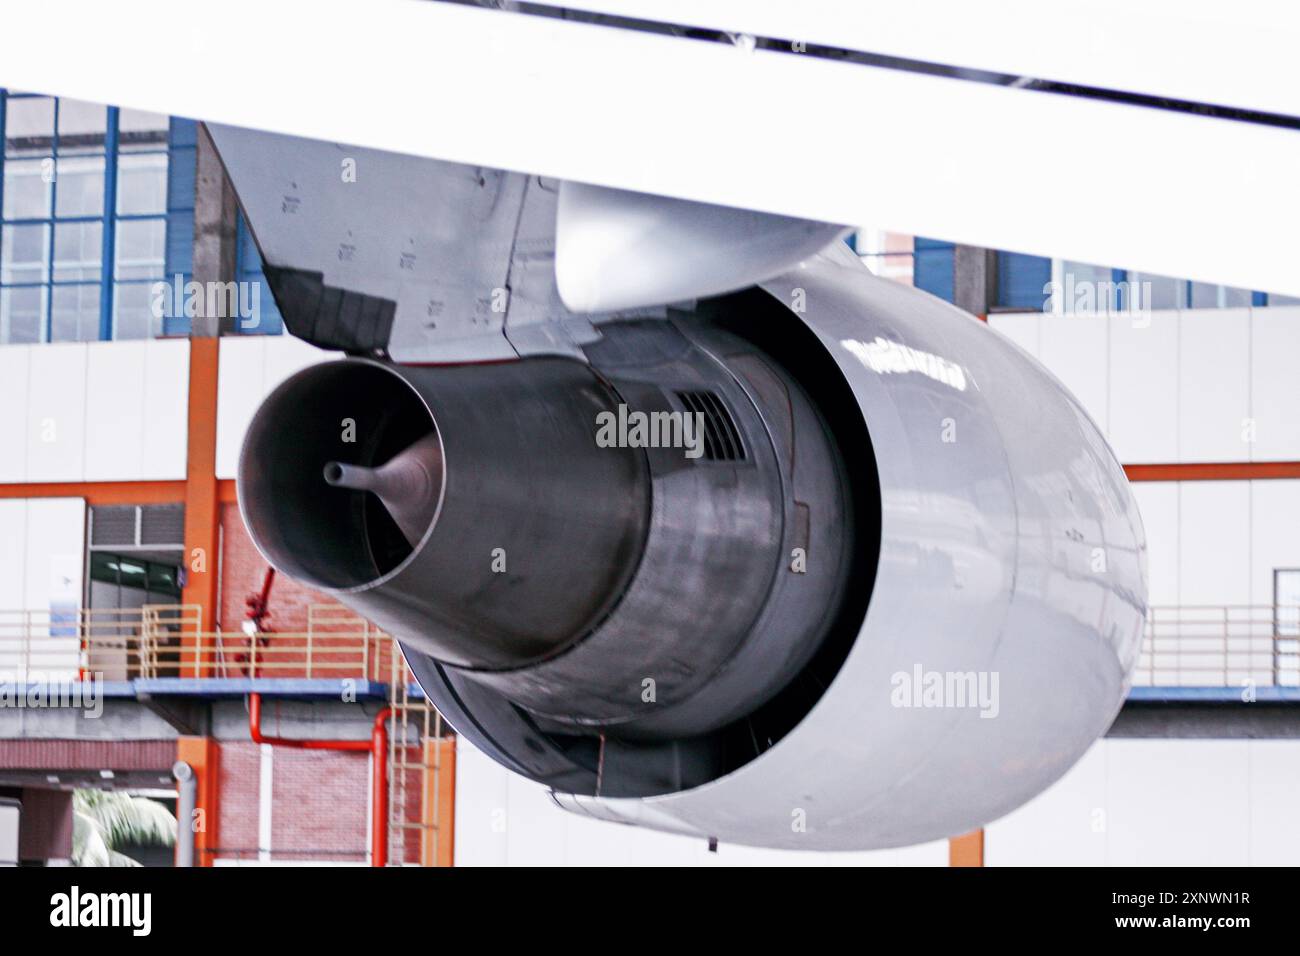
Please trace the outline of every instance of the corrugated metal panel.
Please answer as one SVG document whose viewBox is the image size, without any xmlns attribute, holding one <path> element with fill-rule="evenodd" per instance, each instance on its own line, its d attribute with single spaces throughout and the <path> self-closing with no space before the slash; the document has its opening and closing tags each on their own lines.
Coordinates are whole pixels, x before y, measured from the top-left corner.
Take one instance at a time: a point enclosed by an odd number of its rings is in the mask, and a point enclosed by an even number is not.
<svg viewBox="0 0 1300 956">
<path fill-rule="evenodd" d="M 141 510 L 140 533 L 139 545 L 174 545 L 182 548 L 184 540 L 184 506 L 180 504 L 143 506 Z"/>
<path fill-rule="evenodd" d="M 134 545 L 136 541 L 137 506 L 95 506 L 90 509 L 91 537 L 91 547 L 121 545 Z"/>
</svg>

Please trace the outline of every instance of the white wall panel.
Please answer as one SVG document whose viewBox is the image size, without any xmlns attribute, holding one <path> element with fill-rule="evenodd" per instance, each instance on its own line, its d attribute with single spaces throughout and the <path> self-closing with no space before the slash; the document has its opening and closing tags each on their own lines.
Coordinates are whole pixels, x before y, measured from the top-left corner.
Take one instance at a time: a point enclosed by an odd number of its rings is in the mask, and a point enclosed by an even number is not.
<svg viewBox="0 0 1300 956">
<path fill-rule="evenodd" d="M 1294 867 L 1300 855 L 1300 813 L 1296 813 L 1297 803 L 1296 795 L 1300 792 L 1300 740 L 1253 740 L 1248 742 L 1249 755 L 1250 805 L 1250 864 L 1257 866 Z"/>
<path fill-rule="evenodd" d="M 1233 740 L 1103 739 L 1058 783 L 1025 806 L 986 828 L 986 862 L 990 865 L 1154 865 L 1161 866 L 1292 865 L 1300 852 L 1300 816 L 1295 813 L 1294 794 L 1300 790 L 1300 740 Z"/>
<path fill-rule="evenodd" d="M 1179 489 L 1177 483 L 1161 482 L 1138 482 L 1131 485 L 1138 505 L 1148 543 L 1149 600 L 1152 605 L 1176 605 L 1179 601 L 1179 562 L 1180 558 Z"/>
<path fill-rule="evenodd" d="M 219 371 L 219 383 L 216 469 L 219 478 L 235 478 L 239 454 L 247 427 L 257 409 L 268 394 L 289 376 L 305 367 L 339 357 L 340 353 L 321 350 L 285 333 L 278 336 L 235 336 L 222 338 Z"/>
<path fill-rule="evenodd" d="M 1256 423 L 1256 439 L 1251 448 L 1253 461 L 1300 460 L 1300 307 L 1269 307 L 1252 309 L 1251 344 L 1251 410 Z"/>
<path fill-rule="evenodd" d="M 70 590 L 80 602 L 85 548 L 85 501 L 80 498 L 27 499 L 27 536 L 25 546 L 26 581 L 24 607 L 33 610 L 47 610 L 52 601 L 60 600 Z"/>
<path fill-rule="evenodd" d="M 600 821 L 563 811 L 552 802 L 545 788 L 501 768 L 463 739 L 458 740 L 456 784 L 456 862 L 457 866 L 507 865 L 947 865 L 947 841 L 939 841 L 915 847 L 864 853 L 820 853 L 765 850 L 723 844 L 717 853 L 709 853 L 706 841 Z"/>
<path fill-rule="evenodd" d="M 0 347 L 0 409 L 4 409 L 0 416 L 0 483 L 21 482 L 26 478 L 29 417 L 26 413 L 28 399 L 30 347 L 16 345 Z"/>
<path fill-rule="evenodd" d="M 1257 605 L 1271 605 L 1273 601 L 1273 571 L 1280 568 L 1300 568 L 1300 480 L 1274 480 L 1251 481 L 1252 503 L 1252 566 L 1250 603 Z"/>
<path fill-rule="evenodd" d="M 1244 481 L 1180 482 L 1180 572 L 1179 603 L 1185 606 L 1214 605 L 1244 605 L 1250 602 L 1251 586 L 1251 483 Z"/>
<path fill-rule="evenodd" d="M 26 591 L 26 572 L 27 502 L 22 499 L 0 499 L 0 548 L 0 613 L 25 609 Z"/>
<path fill-rule="evenodd" d="M 85 480 L 90 481 L 124 481 L 140 479 L 146 427 L 144 400 L 146 377 L 146 342 L 142 341 L 100 342 L 87 347 L 85 415 Z"/>
<path fill-rule="evenodd" d="M 1249 861 L 1250 803 L 1249 740 L 1131 740 L 1105 740 L 1107 752 L 1107 865 L 1133 866 L 1152 865 L 1191 866 L 1247 865 Z"/>
<path fill-rule="evenodd" d="M 85 467 L 85 413 L 87 345 L 76 344 L 47 344 L 34 347 L 30 350 L 27 420 L 27 480 L 31 482 L 83 480 Z"/>
<path fill-rule="evenodd" d="M 322 350 L 291 335 L 285 334 L 277 336 L 260 336 L 265 352 L 263 384 L 263 396 L 267 395 L 282 382 L 297 371 L 320 362 L 338 358 L 341 353 Z"/>
<path fill-rule="evenodd" d="M 0 570 L 0 680 L 16 679 L 25 661 L 24 653 L 26 580 L 27 501 L 20 499 L 0 499 Z"/>
<path fill-rule="evenodd" d="M 1106 860 L 1106 750 L 1102 744 L 1095 744 L 1062 779 L 1029 803 L 986 827 L 985 860 L 987 866 L 1105 865 Z"/>
<path fill-rule="evenodd" d="M 145 420 L 144 439 L 141 462 L 141 478 L 148 480 L 180 480 L 186 477 L 190 344 L 188 339 L 155 340 L 147 341 L 146 351 L 143 415 Z"/>
<path fill-rule="evenodd" d="M 1035 358 L 1039 358 L 1041 353 L 1040 328 L 1041 313 L 1031 312 L 1019 312 L 1015 313 L 990 313 L 987 318 L 988 324 L 997 331 L 1010 339 Z"/>
<path fill-rule="evenodd" d="M 1243 439 L 1243 429 L 1250 414 L 1250 309 L 1212 309 L 1180 312 L 1179 450 L 1183 461 L 1248 461 L 1252 447 Z"/>
<path fill-rule="evenodd" d="M 1063 778 L 1036 799 L 985 828 L 987 865 L 1287 865 L 1300 856 L 1300 817 L 1294 811 L 1294 794 L 1300 790 L 1300 741 L 1238 740 L 1102 739 Z M 945 865 L 947 857 L 946 841 L 898 850 L 867 853 L 808 853 L 772 851 L 722 845 L 716 855 L 708 853 L 704 841 L 600 822 L 561 811 L 550 803 L 544 788 L 513 776 L 462 741 L 458 750 L 456 865 L 694 865 L 813 864 Z"/>
<path fill-rule="evenodd" d="M 234 478 L 237 469 L 238 457 L 244 433 L 263 396 L 263 381 L 265 362 L 265 345 L 261 336 L 236 337 L 232 336 L 221 339 L 218 372 L 216 472 L 219 478 Z"/>
<path fill-rule="evenodd" d="M 455 821 L 455 847 L 456 865 L 498 866 L 506 864 L 509 850 L 509 780 L 507 774 L 497 773 L 489 758 L 462 738 L 456 740 Z"/>
<path fill-rule="evenodd" d="M 1178 371 L 1178 317 L 1176 312 L 1157 312 L 1139 322 L 1131 316 L 1116 315 L 1108 319 L 1110 329 L 1109 352 L 1109 418 L 1108 437 L 1119 459 L 1125 463 L 1175 462 L 1179 458 Z"/>
<path fill-rule="evenodd" d="M 26 500 L 26 537 L 24 550 L 25 580 L 22 608 L 40 613 L 50 626 L 34 630 L 35 641 L 29 659 L 31 677 L 39 675 L 51 679 L 71 679 L 76 674 L 79 658 L 79 641 L 76 628 L 76 612 L 82 601 L 84 581 L 85 544 L 85 501 L 79 498 L 50 498 Z"/>
<path fill-rule="evenodd" d="M 1108 338 L 1109 328 L 1106 320 L 1095 316 L 1045 315 L 1041 318 L 1041 360 L 1066 386 L 1078 399 L 1103 432 L 1108 432 Z"/>
</svg>

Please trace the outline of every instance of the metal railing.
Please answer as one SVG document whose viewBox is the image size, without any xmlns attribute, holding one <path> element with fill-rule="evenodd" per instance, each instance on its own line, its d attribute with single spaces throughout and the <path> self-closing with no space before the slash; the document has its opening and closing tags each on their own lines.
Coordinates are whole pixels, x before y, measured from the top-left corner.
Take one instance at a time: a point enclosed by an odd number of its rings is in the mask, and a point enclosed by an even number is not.
<svg viewBox="0 0 1300 956">
<path fill-rule="evenodd" d="M 0 611 L 0 680 L 45 679 L 71 680 L 92 673 L 106 680 L 172 677 L 203 678 L 359 678 L 404 685 L 410 678 L 392 638 L 344 606 L 329 604 L 308 607 L 305 630 L 258 632 L 206 629 L 198 605 L 149 605 L 133 609 L 83 609 L 66 611 Z M 1150 686 L 1239 686 L 1247 681 L 1259 686 L 1300 686 L 1300 606 L 1247 605 L 1239 606 L 1155 606 L 1149 609 L 1134 684 Z M 438 740 L 441 731 L 431 727 L 424 735 Z"/>
<path fill-rule="evenodd" d="M 384 682 L 390 677 L 394 660 L 401 660 L 391 637 L 340 605 L 310 607 L 305 631 L 252 632 L 204 629 L 200 607 L 189 605 L 148 605 L 133 609 L 85 609 L 66 613 L 35 611 L 0 611 L 0 680 L 50 679 L 71 681 L 92 674 L 103 680 L 129 680 L 137 678 L 358 678 Z"/>
<path fill-rule="evenodd" d="M 1149 609 L 1134 684 L 1149 686 L 1202 686 L 1217 687 L 1250 685 L 1288 687 L 1300 686 L 1300 605 L 1238 605 L 1234 606 L 1154 606 Z"/>
<path fill-rule="evenodd" d="M 331 604 L 308 607 L 305 630 L 260 632 L 205 629 L 198 605 L 149 605 L 133 609 L 82 609 L 65 611 L 0 611 L 0 680 L 47 679 L 71 680 L 92 673 L 106 680 L 127 680 L 139 677 L 229 678 L 234 677 L 360 678 L 399 685 L 398 672 L 407 673 L 392 638 L 344 606 Z M 1300 606 L 1246 605 L 1238 606 L 1154 606 L 1149 609 L 1134 684 L 1156 686 L 1300 686 Z M 442 736 L 436 728 L 429 728 L 431 740 Z"/>
<path fill-rule="evenodd" d="M 450 865 L 452 835 L 444 832 L 445 812 L 455 800 L 450 788 L 455 777 L 443 767 L 454 760 L 454 741 L 439 712 L 423 695 L 410 693 L 413 677 L 400 656 L 394 656 L 389 680 L 391 717 L 387 771 L 389 775 L 389 836 L 388 859 L 398 865 L 438 866 Z"/>
</svg>

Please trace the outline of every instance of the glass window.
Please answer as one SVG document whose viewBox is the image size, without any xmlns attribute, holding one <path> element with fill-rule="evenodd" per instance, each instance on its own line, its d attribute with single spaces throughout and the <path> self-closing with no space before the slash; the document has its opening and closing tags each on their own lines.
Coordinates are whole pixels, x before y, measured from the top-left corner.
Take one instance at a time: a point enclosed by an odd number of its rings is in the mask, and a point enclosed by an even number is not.
<svg viewBox="0 0 1300 956">
<path fill-rule="evenodd" d="M 112 338 L 117 339 L 141 339 L 153 337 L 159 329 L 160 321 L 153 316 L 153 283 L 149 282 L 117 283 L 114 288 L 113 329 Z"/>
<path fill-rule="evenodd" d="M 0 288 L 0 341 L 9 344 L 29 344 L 41 341 L 45 312 L 47 287 Z"/>
<path fill-rule="evenodd" d="M 55 285 L 51 291 L 51 341 L 93 341 L 100 337 L 100 288 L 98 284 L 79 284 L 75 285 Z"/>
<path fill-rule="evenodd" d="M 9 157 L 48 154 L 52 152 L 54 125 L 54 99 L 47 97 L 11 97 L 7 98 L 5 130 L 5 154 Z"/>
<path fill-rule="evenodd" d="M 3 174 L 0 237 L 0 286 L 3 290 L 3 342 L 21 342 L 98 339 L 106 312 L 119 337 L 140 338 L 160 332 L 152 311 L 151 285 L 163 277 L 165 265 L 175 262 L 179 271 L 188 271 L 193 229 L 194 124 L 153 113 L 10 91 L 0 102 L 4 124 L 0 170 Z M 111 234 L 113 255 L 105 262 L 104 245 Z M 179 155 L 176 177 L 170 167 L 173 150 Z M 176 248 L 168 250 L 169 233 Z"/>
<path fill-rule="evenodd" d="M 1130 272 L 1125 276 L 1127 284 L 1123 304 L 1124 309 L 1158 310 L 1176 309 L 1185 307 L 1186 281 L 1175 278 L 1139 272 Z"/>
<path fill-rule="evenodd" d="M 1106 313 L 1115 311 L 1118 307 L 1117 298 L 1117 288 L 1112 268 L 1066 261 L 1062 263 L 1062 287 L 1060 291 L 1060 302 L 1055 310 L 1067 313 Z"/>
<path fill-rule="evenodd" d="M 47 218 L 50 214 L 52 183 L 55 171 L 52 159 L 10 160 L 4 162 L 3 205 L 3 218 L 7 220 L 42 218 Z"/>
<path fill-rule="evenodd" d="M 99 280 L 102 270 L 102 221 L 85 222 L 60 222 L 55 225 L 53 277 L 54 282 Z"/>
<path fill-rule="evenodd" d="M 998 251 L 996 259 L 997 270 L 996 297 L 996 306 L 1003 309 L 1042 311 L 1049 292 L 1045 290 L 1051 280 L 1052 262 L 1048 258 Z"/>
<path fill-rule="evenodd" d="M 103 105 L 64 98 L 58 101 L 58 151 L 62 154 L 103 152 L 105 148 L 105 136 L 107 124 L 107 108 Z"/>
<path fill-rule="evenodd" d="M 166 224 L 164 219 L 118 221 L 116 228 L 115 263 L 115 278 L 124 280 L 162 278 L 164 266 Z"/>
<path fill-rule="evenodd" d="M 1191 308 L 1221 308 L 1250 306 L 1252 302 L 1251 293 L 1247 290 L 1193 281 L 1191 285 Z"/>
<path fill-rule="evenodd" d="M 167 200 L 167 154 L 123 155 L 118 163 L 117 200 L 116 211 L 119 215 L 144 215 L 165 213 Z"/>
<path fill-rule="evenodd" d="M 49 224 L 6 225 L 0 232 L 0 284 L 38 283 L 47 281 L 47 271 L 49 252 Z"/>
<path fill-rule="evenodd" d="M 166 149 L 169 126 L 169 118 L 164 115 L 123 108 L 119 110 L 119 150 L 123 152 L 135 152 L 143 150 Z"/>
<path fill-rule="evenodd" d="M 63 217 L 102 216 L 104 203 L 105 161 L 102 156 L 77 156 L 69 158 L 60 157 L 57 163 L 56 216 Z"/>
</svg>

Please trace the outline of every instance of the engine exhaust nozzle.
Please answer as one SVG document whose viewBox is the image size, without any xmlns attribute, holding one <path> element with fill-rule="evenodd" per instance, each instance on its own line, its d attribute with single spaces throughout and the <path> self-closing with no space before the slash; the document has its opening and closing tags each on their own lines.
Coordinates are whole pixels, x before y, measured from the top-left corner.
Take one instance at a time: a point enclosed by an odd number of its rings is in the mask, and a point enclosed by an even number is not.
<svg viewBox="0 0 1300 956">
<path fill-rule="evenodd" d="M 274 567 L 313 587 L 333 593 L 369 620 L 445 663 L 473 669 L 510 669 L 555 655 L 584 636 L 609 613 L 637 565 L 650 515 L 650 491 L 644 456 L 638 449 L 597 447 L 594 435 L 598 414 L 618 407 L 618 396 L 583 363 L 550 357 L 490 365 L 415 367 L 354 358 L 308 367 L 279 385 L 256 413 L 245 438 L 238 474 L 240 508 L 255 544 Z"/>
</svg>

